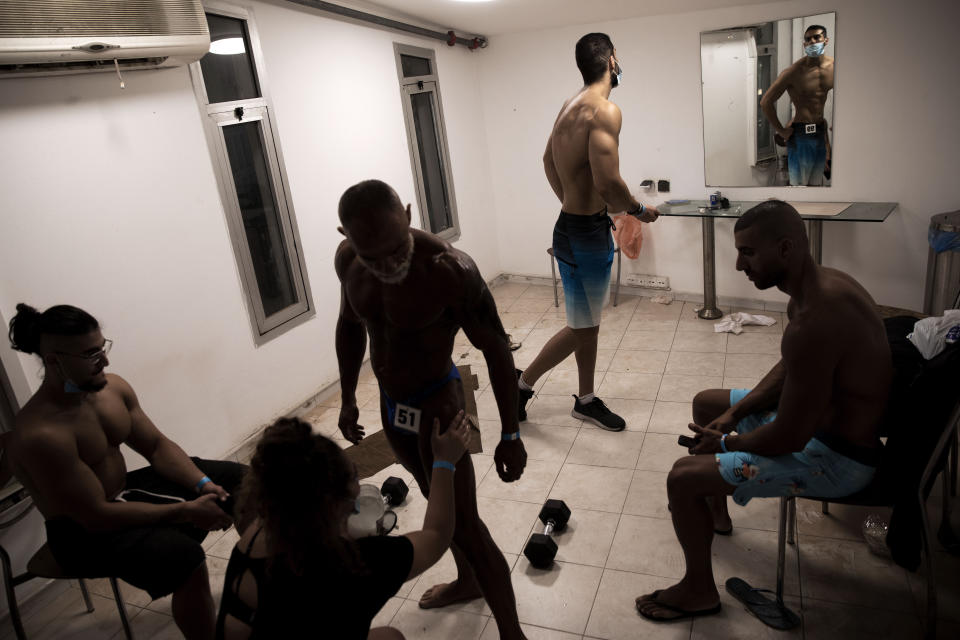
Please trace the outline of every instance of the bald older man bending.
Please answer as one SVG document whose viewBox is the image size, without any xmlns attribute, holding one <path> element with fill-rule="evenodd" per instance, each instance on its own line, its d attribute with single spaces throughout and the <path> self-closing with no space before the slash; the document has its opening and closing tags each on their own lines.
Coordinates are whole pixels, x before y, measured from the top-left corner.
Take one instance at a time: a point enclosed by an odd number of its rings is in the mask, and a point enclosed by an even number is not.
<svg viewBox="0 0 960 640">
<path fill-rule="evenodd" d="M 335 339 L 341 375 L 342 403 L 339 425 L 344 437 L 354 443 L 364 436 L 354 395 L 369 333 L 372 367 L 381 388 L 381 417 L 386 435 L 399 461 L 415 477 L 424 495 L 429 495 L 429 480 L 433 461 L 430 426 L 436 417 L 446 426 L 464 405 L 460 376 L 451 359 L 455 336 L 461 327 L 472 344 L 484 353 L 501 419 L 502 435 L 494 456 L 497 472 L 506 483 L 519 479 L 526 463 L 526 453 L 519 437 L 516 376 L 509 344 L 491 295 L 471 258 L 432 234 L 410 228 L 410 206 L 404 208 L 393 189 L 379 180 L 368 180 L 349 188 L 340 199 L 339 214 L 345 239 L 337 250 L 335 264 L 342 286 L 342 301 Z M 456 525 L 451 549 L 459 572 L 454 583 L 436 585 L 423 594 L 419 606 L 429 608 L 484 596 L 495 617 L 502 639 L 524 638 L 519 625 L 509 567 L 477 512 L 475 473 L 469 453 L 456 462 L 455 478 Z"/>
</svg>

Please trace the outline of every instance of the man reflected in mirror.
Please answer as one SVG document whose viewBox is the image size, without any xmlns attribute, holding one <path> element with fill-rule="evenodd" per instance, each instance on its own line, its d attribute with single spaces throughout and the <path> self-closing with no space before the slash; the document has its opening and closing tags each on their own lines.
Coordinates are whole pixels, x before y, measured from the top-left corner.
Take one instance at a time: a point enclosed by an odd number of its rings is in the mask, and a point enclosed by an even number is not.
<svg viewBox="0 0 960 640">
<path fill-rule="evenodd" d="M 829 42 L 826 26 L 810 25 L 804 32 L 804 56 L 785 69 L 770 87 L 760 102 L 761 109 L 776 131 L 777 143 L 787 147 L 790 186 L 821 186 L 825 176 L 829 176 L 831 157 L 831 151 L 826 121 L 824 117 L 824 106 L 829 92 L 834 85 L 835 59 L 824 54 L 825 45 Z M 776 112 L 776 103 L 784 92 L 788 93 L 795 113 L 785 127 L 780 121 Z"/>
</svg>

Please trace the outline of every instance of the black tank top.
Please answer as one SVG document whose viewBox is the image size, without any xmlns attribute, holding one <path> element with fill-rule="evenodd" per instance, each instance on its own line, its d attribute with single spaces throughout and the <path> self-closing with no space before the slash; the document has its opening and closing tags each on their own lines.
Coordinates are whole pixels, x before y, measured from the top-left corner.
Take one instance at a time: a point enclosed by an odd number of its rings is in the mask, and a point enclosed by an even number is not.
<svg viewBox="0 0 960 640">
<path fill-rule="evenodd" d="M 414 547 L 404 536 L 378 536 L 359 539 L 355 544 L 361 560 L 367 571 L 362 574 L 350 573 L 342 567 L 328 565 L 312 567 L 298 575 L 291 571 L 285 559 L 277 558 L 268 566 L 269 558 L 250 558 L 250 551 L 262 528 L 258 529 L 243 552 L 235 545 L 228 564 L 216 629 L 216 639 L 223 640 L 226 616 L 232 616 L 251 628 L 251 638 L 303 637 L 345 640 L 366 640 L 372 619 L 404 583 L 412 565 Z M 247 606 L 237 595 L 240 580 L 248 570 L 257 584 L 257 609 Z"/>
</svg>

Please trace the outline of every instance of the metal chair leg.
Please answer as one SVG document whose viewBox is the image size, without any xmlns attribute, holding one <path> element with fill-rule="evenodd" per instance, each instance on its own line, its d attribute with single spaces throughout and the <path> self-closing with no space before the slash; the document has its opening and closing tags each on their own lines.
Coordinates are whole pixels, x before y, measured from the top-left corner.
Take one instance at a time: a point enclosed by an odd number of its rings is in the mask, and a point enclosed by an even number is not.
<svg viewBox="0 0 960 640">
<path fill-rule="evenodd" d="M 86 611 L 90 613 L 94 611 L 94 606 L 91 599 L 87 587 L 83 578 L 78 579 L 78 584 L 86 607 Z"/>
<path fill-rule="evenodd" d="M 128 640 L 133 640 L 134 638 L 129 622 L 124 604 L 118 585 L 116 578 L 112 577 L 109 579 L 117 605 L 125 635 Z"/>
<path fill-rule="evenodd" d="M 923 552 L 925 559 L 925 568 L 927 581 L 926 623 L 925 638 L 936 638 L 937 606 L 936 584 L 931 546 L 932 532 L 931 525 L 924 501 L 920 500 L 920 510 L 922 521 L 922 532 Z"/>
<path fill-rule="evenodd" d="M 553 287 L 555 306 L 557 308 L 559 307 L 558 290 L 555 261 L 552 252 L 548 251 L 550 254 L 550 259 Z"/>
<path fill-rule="evenodd" d="M 2 564 L 2 571 L 5 591 L 8 603 L 8 609 L 10 617 L 16 636 L 20 640 L 26 640 L 26 635 L 22 623 L 19 611 L 14 588 L 11 561 L 8 553 L 0 545 L 0 564 Z"/>
<path fill-rule="evenodd" d="M 619 247 L 616 251 L 617 255 L 617 268 L 616 285 L 614 295 L 613 306 L 616 307 L 618 303 L 618 297 L 620 288 L 621 278 L 621 265 L 622 253 Z"/>
<path fill-rule="evenodd" d="M 776 598 L 778 603 L 783 604 L 784 574 L 785 576 L 785 547 L 787 524 L 790 498 L 785 497 L 781 497 L 780 501 L 778 535 L 777 586 L 776 584 Z"/>
<path fill-rule="evenodd" d="M 796 511 L 796 499 L 792 497 L 788 499 L 787 528 L 787 543 L 791 545 L 795 545 L 796 535 L 797 520 Z"/>
</svg>

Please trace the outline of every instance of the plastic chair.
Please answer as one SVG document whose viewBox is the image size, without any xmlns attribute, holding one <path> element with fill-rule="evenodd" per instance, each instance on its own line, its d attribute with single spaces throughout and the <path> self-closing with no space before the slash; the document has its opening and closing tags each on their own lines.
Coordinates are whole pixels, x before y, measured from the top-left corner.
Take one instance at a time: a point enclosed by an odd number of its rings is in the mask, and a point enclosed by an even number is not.
<svg viewBox="0 0 960 640">
<path fill-rule="evenodd" d="M 621 278 L 621 254 L 620 247 L 616 245 L 614 252 L 616 255 L 617 268 L 616 273 L 616 279 L 613 302 L 613 306 L 617 307 Z M 559 307 L 558 282 L 556 271 L 555 258 L 552 246 L 546 250 L 550 257 L 551 269 L 553 283 L 553 287 L 555 303 L 555 307 Z"/>
</svg>

